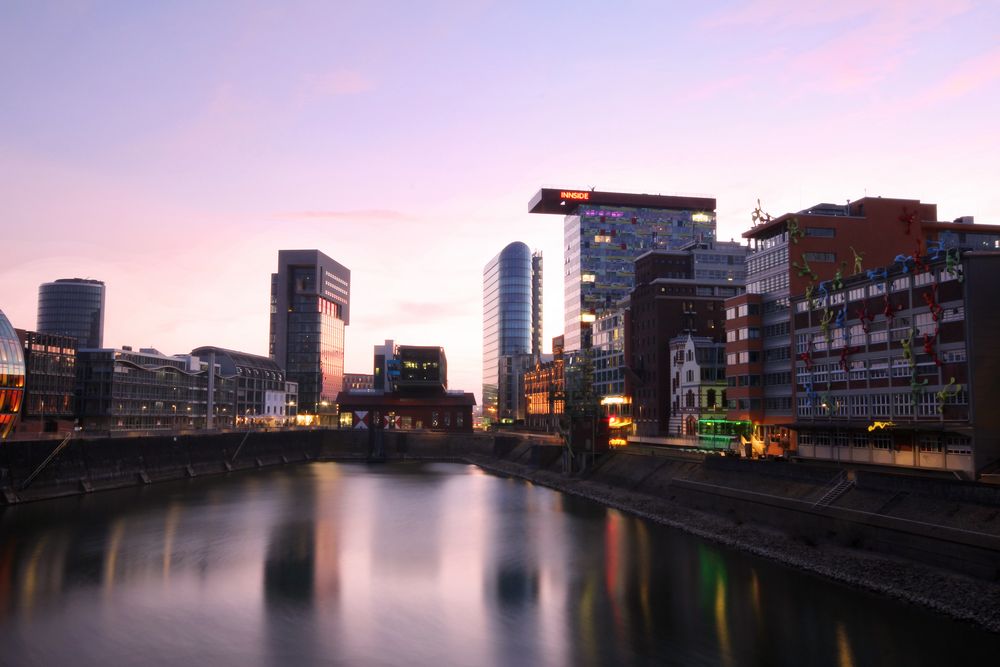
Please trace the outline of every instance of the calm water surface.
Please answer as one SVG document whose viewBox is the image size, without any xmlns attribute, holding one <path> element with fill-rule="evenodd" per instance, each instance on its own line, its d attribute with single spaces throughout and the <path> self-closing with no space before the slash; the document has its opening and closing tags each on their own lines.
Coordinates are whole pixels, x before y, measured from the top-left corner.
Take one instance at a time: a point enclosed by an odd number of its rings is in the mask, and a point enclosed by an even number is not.
<svg viewBox="0 0 1000 667">
<path fill-rule="evenodd" d="M 323 664 L 368 665 L 919 665 L 996 664 L 1000 637 L 916 609 L 847 589 L 551 490 L 455 464 L 366 466 L 319 463 L 8 508 L 0 516 L 0 665 L 300 665 Z"/>
</svg>

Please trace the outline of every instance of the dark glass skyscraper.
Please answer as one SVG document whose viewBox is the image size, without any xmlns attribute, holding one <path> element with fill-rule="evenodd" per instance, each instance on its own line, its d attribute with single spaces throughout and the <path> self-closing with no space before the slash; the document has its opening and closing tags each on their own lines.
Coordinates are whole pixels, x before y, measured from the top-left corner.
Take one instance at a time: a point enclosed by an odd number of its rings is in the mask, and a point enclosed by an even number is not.
<svg viewBox="0 0 1000 667">
<path fill-rule="evenodd" d="M 337 394 L 342 388 L 344 369 L 344 327 L 349 324 L 350 284 L 350 270 L 317 250 L 279 250 L 278 272 L 272 275 L 269 354 L 285 370 L 288 380 L 298 382 L 300 414 L 334 414 Z"/>
<path fill-rule="evenodd" d="M 6 438 L 13 428 L 15 424 L 22 406 L 25 383 L 25 367 L 24 358 L 20 342 L 13 328 L 2 311 L 0 311 L 0 440 Z"/>
<path fill-rule="evenodd" d="M 103 336 L 105 301 L 105 284 L 98 280 L 72 278 L 74 279 L 59 279 L 53 282 L 42 284 L 39 288 L 37 322 L 37 333 L 73 336 L 79 343 L 79 348 L 103 348 Z"/>
<path fill-rule="evenodd" d="M 540 354 L 541 322 L 541 254 L 533 254 L 525 243 L 515 242 L 508 245 L 485 266 L 483 274 L 483 418 L 488 423 L 500 419 L 500 405 L 517 405 L 516 388 L 519 382 L 502 382 L 499 375 L 506 366 L 513 369 L 516 364 L 503 364 L 501 358 L 510 355 L 523 355 Z M 508 388 L 512 396 L 500 397 L 498 392 L 501 385 Z"/>
</svg>

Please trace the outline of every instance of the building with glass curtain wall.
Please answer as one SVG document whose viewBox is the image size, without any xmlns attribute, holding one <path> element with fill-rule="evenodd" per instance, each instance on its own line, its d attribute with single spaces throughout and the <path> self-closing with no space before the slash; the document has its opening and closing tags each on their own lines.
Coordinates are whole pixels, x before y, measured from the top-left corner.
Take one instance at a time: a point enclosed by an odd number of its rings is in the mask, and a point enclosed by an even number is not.
<svg viewBox="0 0 1000 667">
<path fill-rule="evenodd" d="M 542 264 L 540 253 L 532 254 L 527 245 L 521 242 L 512 242 L 483 267 L 483 421 L 488 424 L 504 419 L 524 419 L 520 378 L 502 377 L 530 367 L 529 363 L 514 363 L 512 355 L 540 355 Z"/>
<path fill-rule="evenodd" d="M 627 297 L 634 284 L 634 260 L 640 255 L 653 249 L 679 249 L 694 241 L 714 241 L 716 231 L 715 198 L 669 196 L 542 188 L 529 202 L 529 213 L 564 214 L 565 348 L 568 352 L 592 347 L 591 328 L 599 315 L 616 307 L 620 300 Z"/>
<path fill-rule="evenodd" d="M 59 279 L 49 283 L 44 283 L 39 287 L 37 321 L 37 333 L 73 336 L 79 341 L 79 348 L 101 348 L 103 344 L 103 336 L 105 301 L 105 284 L 98 280 L 72 278 L 74 279 Z"/>
<path fill-rule="evenodd" d="M 2 311 L 0 311 L 0 440 L 4 439 L 10 434 L 17 422 L 23 400 L 25 381 L 25 364 L 19 339 L 10 323 Z"/>
<path fill-rule="evenodd" d="M 298 414 L 336 415 L 336 398 L 343 385 L 345 326 L 349 324 L 350 289 L 350 270 L 318 250 L 280 250 L 278 256 L 278 272 L 272 275 L 269 354 L 286 373 L 287 379 L 298 384 Z"/>
</svg>

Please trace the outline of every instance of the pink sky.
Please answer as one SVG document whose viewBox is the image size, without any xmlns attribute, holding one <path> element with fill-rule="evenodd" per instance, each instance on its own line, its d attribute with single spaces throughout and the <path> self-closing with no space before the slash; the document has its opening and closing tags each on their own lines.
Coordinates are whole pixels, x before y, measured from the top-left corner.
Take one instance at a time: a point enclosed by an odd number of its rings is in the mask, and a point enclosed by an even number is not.
<svg viewBox="0 0 1000 667">
<path fill-rule="evenodd" d="M 352 269 L 352 322 L 346 340 L 347 371 L 370 372 L 372 346 L 385 339 L 446 347 L 452 388 L 481 390 L 481 268 L 509 242 L 519 240 L 545 253 L 545 342 L 562 332 L 562 220 L 526 214 L 528 198 L 541 186 L 715 196 L 721 239 L 740 236 L 758 197 L 772 214 L 872 195 L 911 197 L 937 203 L 943 220 L 973 214 L 979 222 L 1000 223 L 1000 46 L 1000 11 L 996 2 L 729 2 L 698 10 L 657 2 L 596 3 L 432 2 L 335 7 L 335 3 L 96 3 L 80 1 L 10 4 L 0 8 L 0 285 L 0 307 L 17 327 L 34 328 L 38 284 L 60 277 L 94 277 L 108 283 L 105 345 L 153 346 L 169 354 L 213 344 L 266 355 L 269 280 L 280 248 L 318 248 Z"/>
</svg>

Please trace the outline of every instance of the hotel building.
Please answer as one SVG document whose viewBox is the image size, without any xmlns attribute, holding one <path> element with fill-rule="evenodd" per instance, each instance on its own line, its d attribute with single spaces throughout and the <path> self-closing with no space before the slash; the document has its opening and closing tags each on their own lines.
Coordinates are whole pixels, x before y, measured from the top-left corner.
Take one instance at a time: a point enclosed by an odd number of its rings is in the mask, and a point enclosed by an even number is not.
<svg viewBox="0 0 1000 667">
<path fill-rule="evenodd" d="M 716 229 L 715 198 L 672 196 L 542 188 L 529 202 L 529 213 L 564 215 L 564 294 L 565 352 L 591 348 L 591 327 L 599 315 L 615 308 L 634 286 L 634 260 L 642 254 L 654 249 L 679 249 L 694 241 L 714 241 Z"/>
</svg>

